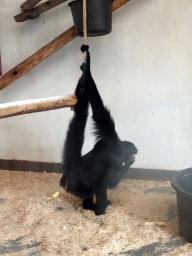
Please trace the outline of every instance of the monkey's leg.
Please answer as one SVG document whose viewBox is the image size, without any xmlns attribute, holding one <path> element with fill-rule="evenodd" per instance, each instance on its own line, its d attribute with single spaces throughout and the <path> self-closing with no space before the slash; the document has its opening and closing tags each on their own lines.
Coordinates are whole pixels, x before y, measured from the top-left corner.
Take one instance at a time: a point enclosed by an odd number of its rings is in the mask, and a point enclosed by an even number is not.
<svg viewBox="0 0 192 256">
<path fill-rule="evenodd" d="M 108 200 L 107 199 L 107 191 L 105 186 L 101 186 L 97 189 L 96 196 L 96 200 L 95 213 L 96 215 L 100 215 L 104 214 L 106 209 L 109 204 Z"/>
<path fill-rule="evenodd" d="M 93 203 L 93 196 L 87 199 L 83 199 L 83 209 L 92 210 L 94 210 L 95 207 Z"/>
</svg>

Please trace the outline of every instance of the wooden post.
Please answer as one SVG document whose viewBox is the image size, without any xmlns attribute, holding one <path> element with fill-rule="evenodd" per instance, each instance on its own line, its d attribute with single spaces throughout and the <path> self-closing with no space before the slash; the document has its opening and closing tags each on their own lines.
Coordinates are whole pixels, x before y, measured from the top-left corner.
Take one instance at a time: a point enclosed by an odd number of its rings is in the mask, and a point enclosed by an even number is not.
<svg viewBox="0 0 192 256">
<path fill-rule="evenodd" d="M 40 99 L 26 100 L 1 104 L 0 105 L 0 119 L 19 115 L 45 111 L 68 107 L 73 107 L 77 102 L 75 95 L 72 95 L 63 97 L 62 96 L 47 98 Z"/>
</svg>

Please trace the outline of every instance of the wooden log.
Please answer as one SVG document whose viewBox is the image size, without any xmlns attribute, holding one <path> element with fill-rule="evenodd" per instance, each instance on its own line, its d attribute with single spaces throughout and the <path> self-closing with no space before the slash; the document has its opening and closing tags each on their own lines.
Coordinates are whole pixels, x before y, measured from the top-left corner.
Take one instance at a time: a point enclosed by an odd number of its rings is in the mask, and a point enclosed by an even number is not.
<svg viewBox="0 0 192 256">
<path fill-rule="evenodd" d="M 39 64 L 58 50 L 71 41 L 75 38 L 77 37 L 74 27 L 72 27 L 66 31 L 58 37 L 48 44 L 35 53 L 25 60 L 13 68 L 0 78 L 0 90 L 1 90 L 28 72 L 33 68 Z"/>
<path fill-rule="evenodd" d="M 9 85 L 28 72 L 43 61 L 65 45 L 77 37 L 77 35 L 73 26 L 51 42 L 32 55 L 21 63 L 9 71 L 0 78 L 0 90 L 1 90 Z M 113 11 L 114 11 L 130 0 L 116 0 L 113 4 Z"/>
<path fill-rule="evenodd" d="M 56 0 L 54 1 L 47 1 L 42 3 L 35 7 L 31 9 L 29 9 L 15 16 L 14 17 L 15 21 L 17 22 L 21 22 L 25 21 L 29 19 L 33 19 L 38 17 L 39 15 L 40 14 L 45 12 L 63 3 L 67 1 L 68 0 Z"/>
<path fill-rule="evenodd" d="M 22 6 L 20 6 L 22 10 L 23 11 L 24 11 L 28 10 L 32 8 L 40 2 L 42 0 L 27 0 L 22 4 L 20 5 Z"/>
<path fill-rule="evenodd" d="M 0 105 L 0 119 L 19 115 L 45 111 L 68 107 L 73 107 L 77 102 L 75 95 L 72 95 L 68 96 L 62 96 L 46 98 L 40 99 L 26 100 L 1 104 Z"/>
</svg>

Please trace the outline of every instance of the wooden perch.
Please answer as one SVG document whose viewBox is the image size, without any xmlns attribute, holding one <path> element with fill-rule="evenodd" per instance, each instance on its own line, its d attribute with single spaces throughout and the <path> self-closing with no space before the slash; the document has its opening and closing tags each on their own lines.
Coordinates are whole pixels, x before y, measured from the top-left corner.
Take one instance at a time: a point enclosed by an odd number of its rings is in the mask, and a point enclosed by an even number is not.
<svg viewBox="0 0 192 256">
<path fill-rule="evenodd" d="M 26 100 L 8 103 L 2 104 L 0 104 L 0 119 L 8 117 L 37 112 L 59 109 L 60 108 L 70 107 L 74 106 L 77 102 L 77 98 L 73 95 L 71 95 L 69 96 L 62 97 L 62 96 L 47 98 L 40 99 Z"/>
<path fill-rule="evenodd" d="M 39 15 L 40 14 L 45 12 L 53 8 L 62 3 L 68 1 L 66 0 L 55 0 L 53 1 L 47 1 L 31 9 L 28 9 L 21 13 L 15 16 L 14 17 L 15 21 L 17 22 L 21 22 L 25 21 L 29 19 L 33 19 L 38 17 Z"/>
<path fill-rule="evenodd" d="M 22 10 L 23 11 L 24 11 L 28 10 L 32 8 L 40 2 L 42 0 L 27 0 L 22 4 L 20 5 L 22 6 L 20 6 Z"/>
<path fill-rule="evenodd" d="M 113 5 L 113 11 L 117 10 L 119 8 L 131 0 L 114 0 Z"/>
<path fill-rule="evenodd" d="M 0 90 L 1 90 L 22 76 L 28 72 L 33 68 L 39 64 L 54 53 L 72 40 L 77 37 L 74 27 L 72 27 L 66 31 L 58 37 L 48 44 L 35 53 L 25 60 L 9 71 L 4 75 L 0 78 Z"/>
<path fill-rule="evenodd" d="M 77 37 L 77 35 L 73 26 L 51 42 L 42 48 L 32 55 L 15 67 L 13 68 L 5 74 L 0 78 L 0 90 L 1 90 L 9 85 L 28 72 L 33 68 L 42 62 L 47 58 L 53 54 L 58 50 L 71 41 Z M 130 1 L 131 0 L 115 0 L 113 3 L 113 11 L 114 11 L 126 3 Z"/>
</svg>

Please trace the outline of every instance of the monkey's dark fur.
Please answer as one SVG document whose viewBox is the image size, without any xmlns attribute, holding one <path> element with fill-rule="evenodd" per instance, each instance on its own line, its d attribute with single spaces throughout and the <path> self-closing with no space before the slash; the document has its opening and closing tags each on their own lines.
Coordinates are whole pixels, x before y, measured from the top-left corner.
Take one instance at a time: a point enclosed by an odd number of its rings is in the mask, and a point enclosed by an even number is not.
<svg viewBox="0 0 192 256">
<path fill-rule="evenodd" d="M 106 208 L 110 203 L 107 199 L 107 188 L 115 188 L 119 183 L 125 172 L 123 165 L 125 163 L 129 166 L 133 164 L 135 160 L 133 155 L 137 153 L 137 150 L 133 143 L 120 140 L 115 130 L 115 124 L 109 112 L 104 105 L 90 72 L 90 57 L 88 49 L 87 51 L 86 64 L 82 65 L 83 73 L 78 83 L 76 90 L 76 96 L 78 100 L 74 110 L 75 112 L 74 116 L 70 124 L 66 138 L 63 156 L 63 162 L 62 167 L 64 173 L 59 184 L 67 191 L 83 199 L 83 208 L 86 209 L 94 210 L 96 215 L 104 214 Z M 96 137 L 96 142 L 94 147 L 90 152 L 83 156 L 81 153 L 84 140 L 84 132 L 88 115 L 88 109 L 89 101 L 92 108 L 95 133 Z M 93 204 L 93 196 L 96 195 L 96 205 Z"/>
</svg>

